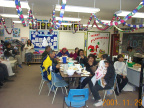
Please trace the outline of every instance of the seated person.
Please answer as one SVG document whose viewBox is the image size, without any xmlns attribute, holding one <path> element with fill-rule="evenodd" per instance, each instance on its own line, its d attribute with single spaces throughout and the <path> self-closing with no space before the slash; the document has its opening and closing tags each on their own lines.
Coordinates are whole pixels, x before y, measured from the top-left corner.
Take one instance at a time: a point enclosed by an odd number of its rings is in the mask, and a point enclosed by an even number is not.
<svg viewBox="0 0 144 108">
<path fill-rule="evenodd" d="M 60 50 L 60 51 L 57 55 L 57 56 L 62 57 L 62 56 L 66 56 L 70 57 L 70 55 L 67 49 L 66 48 L 62 48 L 62 50 Z"/>
<path fill-rule="evenodd" d="M 7 66 L 4 64 L 0 62 L 0 86 L 3 86 L 3 82 L 6 81 L 8 81 L 8 73 Z"/>
<path fill-rule="evenodd" d="M 9 60 L 13 60 L 16 59 L 18 63 L 18 65 L 21 69 L 22 68 L 21 63 L 22 65 L 22 61 L 20 55 L 18 55 L 16 50 L 12 48 L 11 44 L 9 42 L 8 44 L 7 42 L 6 47 L 4 50 L 4 55 L 5 57 L 11 59 Z"/>
<path fill-rule="evenodd" d="M 94 77 L 95 74 L 94 73 L 97 67 L 97 63 L 95 59 L 95 55 L 91 54 L 88 56 L 88 62 L 84 65 L 86 66 L 86 70 L 91 73 L 92 76 L 90 76 L 92 77 L 86 77 L 77 88 L 78 89 L 83 89 L 86 85 L 87 84 L 89 83 L 89 80 L 90 82 L 93 75 Z"/>
<path fill-rule="evenodd" d="M 124 61 L 124 58 L 122 54 L 119 54 L 117 58 L 118 58 L 118 62 L 117 60 L 114 64 L 115 71 L 117 74 L 117 79 L 118 89 L 119 89 L 118 91 L 116 87 L 115 91 L 116 95 L 120 95 L 118 94 L 122 92 L 121 91 L 125 86 L 128 82 L 127 73 L 127 69 L 126 64 L 122 61 Z"/>
<path fill-rule="evenodd" d="M 75 61 L 78 55 L 79 48 L 77 46 L 75 49 L 75 53 L 74 54 L 72 53 L 71 52 L 70 57 L 74 59 Z"/>
<path fill-rule="evenodd" d="M 0 66 L 4 68 L 5 68 L 5 69 L 8 74 L 8 76 L 12 76 L 16 74 L 14 73 L 13 72 L 10 62 L 6 60 L 0 59 Z"/>
<path fill-rule="evenodd" d="M 108 55 L 107 54 L 103 54 L 101 57 L 101 61 L 99 62 L 97 70 L 96 69 L 95 74 L 91 80 L 94 86 L 96 82 L 96 81 L 100 81 L 99 82 L 103 88 L 105 87 L 105 83 L 106 83 L 104 79 L 103 79 L 107 71 L 107 65 L 105 64 L 107 64 L 106 60 L 108 57 Z"/>
<path fill-rule="evenodd" d="M 132 61 L 133 59 L 134 53 L 136 53 L 136 52 L 133 48 L 129 46 L 128 48 L 127 46 L 128 56 L 131 57 Z"/>
<path fill-rule="evenodd" d="M 43 60 L 45 56 L 46 58 L 47 54 L 48 56 L 51 49 L 51 47 L 50 46 L 46 46 L 45 49 L 45 50 L 42 54 L 42 60 Z"/>
<path fill-rule="evenodd" d="M 78 52 L 78 57 L 76 59 L 78 63 L 83 64 L 87 63 L 87 58 L 88 57 L 84 56 L 84 50 L 82 49 L 81 48 Z"/>
<path fill-rule="evenodd" d="M 106 63 L 107 62 L 106 65 L 108 66 L 106 74 L 104 77 L 104 79 L 106 83 L 105 87 L 103 88 L 98 82 L 98 80 L 94 86 L 91 80 L 89 83 L 89 87 L 96 102 L 94 105 L 94 106 L 99 107 L 97 106 L 102 106 L 103 104 L 103 102 L 98 92 L 101 90 L 111 89 L 114 85 L 115 73 L 115 71 L 113 65 L 112 66 L 111 61 L 108 61 L 110 59 L 106 59 Z"/>
<path fill-rule="evenodd" d="M 60 68 L 60 64 L 57 64 L 57 65 L 54 63 L 55 51 L 53 51 L 51 50 L 49 54 L 50 55 L 48 55 L 44 58 L 42 63 L 41 66 L 41 67 L 43 71 L 43 77 L 49 81 L 51 81 L 51 72 L 55 72 L 55 70 Z"/>
</svg>

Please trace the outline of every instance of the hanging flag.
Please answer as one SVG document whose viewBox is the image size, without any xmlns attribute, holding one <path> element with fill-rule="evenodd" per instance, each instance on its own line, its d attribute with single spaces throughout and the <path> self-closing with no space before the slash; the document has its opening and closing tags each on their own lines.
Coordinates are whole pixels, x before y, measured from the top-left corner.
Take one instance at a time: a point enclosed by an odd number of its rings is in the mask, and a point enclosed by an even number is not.
<svg viewBox="0 0 144 108">
<path fill-rule="evenodd" d="M 46 23 L 45 22 L 41 22 L 41 29 L 45 29 L 46 27 Z"/>
</svg>

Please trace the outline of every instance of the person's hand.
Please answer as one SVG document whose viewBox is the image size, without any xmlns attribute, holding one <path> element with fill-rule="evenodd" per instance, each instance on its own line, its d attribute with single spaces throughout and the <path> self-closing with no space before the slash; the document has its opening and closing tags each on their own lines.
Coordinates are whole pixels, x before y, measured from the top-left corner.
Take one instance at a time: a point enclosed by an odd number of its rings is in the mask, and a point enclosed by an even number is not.
<svg viewBox="0 0 144 108">
<path fill-rule="evenodd" d="M 97 68 L 97 64 L 96 66 L 92 66 L 91 69 L 94 74 Z"/>
<path fill-rule="evenodd" d="M 89 61 L 88 62 L 88 63 L 91 67 L 93 64 L 93 63 Z"/>
<path fill-rule="evenodd" d="M 84 59 L 84 56 L 79 56 L 83 59 Z"/>
<path fill-rule="evenodd" d="M 57 64 L 56 67 L 57 69 L 60 68 L 60 64 Z"/>
<path fill-rule="evenodd" d="M 29 49 L 27 47 L 24 49 Z"/>
<path fill-rule="evenodd" d="M 124 80 L 125 78 L 127 77 L 123 75 Z"/>
</svg>

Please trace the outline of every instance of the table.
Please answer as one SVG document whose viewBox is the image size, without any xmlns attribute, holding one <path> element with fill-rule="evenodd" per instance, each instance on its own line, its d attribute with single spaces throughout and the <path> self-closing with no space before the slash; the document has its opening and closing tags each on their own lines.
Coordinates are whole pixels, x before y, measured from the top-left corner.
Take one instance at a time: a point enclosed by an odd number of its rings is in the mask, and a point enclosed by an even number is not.
<svg viewBox="0 0 144 108">
<path fill-rule="evenodd" d="M 139 87 L 140 77 L 140 71 L 139 71 L 136 69 L 132 67 L 128 67 L 127 70 L 127 75 L 129 82 L 130 83 L 135 86 L 138 87 Z M 143 79 L 143 81 L 144 81 L 144 80 Z"/>
<path fill-rule="evenodd" d="M 11 65 L 11 67 L 15 67 L 17 63 L 17 60 L 9 60 L 9 61 Z"/>
<path fill-rule="evenodd" d="M 79 79 L 80 80 L 80 78 L 84 77 L 91 77 L 92 75 L 91 74 L 88 76 L 81 76 L 81 74 L 77 74 L 76 72 L 71 76 L 70 76 L 66 74 L 64 74 L 64 72 L 60 70 L 60 73 L 63 78 L 69 78 L 68 82 L 69 80 L 69 87 L 68 87 L 70 90 L 70 78 L 79 78 Z M 79 82 L 80 85 L 80 81 Z M 81 88 L 81 87 L 80 86 L 80 88 Z"/>
</svg>

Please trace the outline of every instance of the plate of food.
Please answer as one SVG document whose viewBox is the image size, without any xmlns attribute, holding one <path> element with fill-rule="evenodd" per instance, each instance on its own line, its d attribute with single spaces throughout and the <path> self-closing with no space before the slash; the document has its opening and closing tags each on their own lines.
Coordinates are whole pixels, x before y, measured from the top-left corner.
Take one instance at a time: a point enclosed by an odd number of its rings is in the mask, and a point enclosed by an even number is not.
<svg viewBox="0 0 144 108">
<path fill-rule="evenodd" d="M 85 70 L 84 69 L 82 73 L 85 75 L 89 75 L 91 73 Z"/>
</svg>

